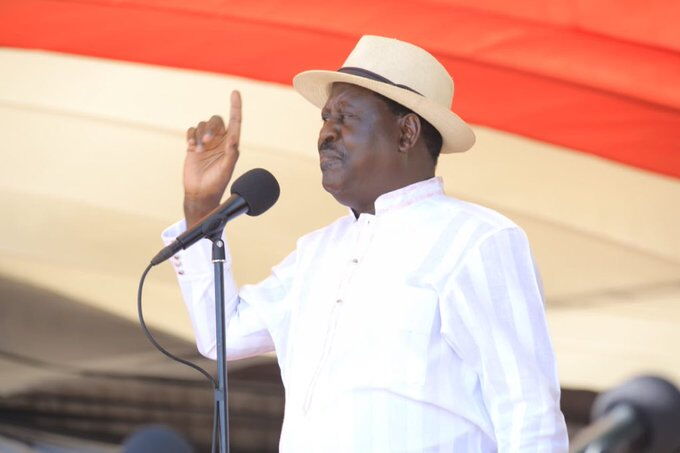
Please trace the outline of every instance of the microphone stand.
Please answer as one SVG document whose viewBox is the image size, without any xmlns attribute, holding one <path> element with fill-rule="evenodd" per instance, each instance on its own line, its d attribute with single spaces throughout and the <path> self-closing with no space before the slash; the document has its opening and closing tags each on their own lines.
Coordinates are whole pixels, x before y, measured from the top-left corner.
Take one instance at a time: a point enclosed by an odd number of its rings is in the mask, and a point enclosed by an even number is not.
<svg viewBox="0 0 680 453">
<path fill-rule="evenodd" d="M 213 262 L 214 276 L 216 332 L 216 351 L 218 378 L 214 396 L 215 406 L 215 427 L 219 432 L 219 453 L 229 453 L 228 387 L 227 363 L 226 354 L 226 332 L 224 302 L 224 263 L 226 259 L 225 243 L 222 239 L 222 234 L 228 220 L 242 213 L 247 213 L 250 207 L 243 199 L 239 198 L 228 216 L 224 213 L 214 218 L 210 226 L 204 226 L 205 237 L 213 242 L 211 262 Z M 213 443 L 216 435 L 213 431 Z"/>
<path fill-rule="evenodd" d="M 606 415 L 582 430 L 573 441 L 569 453 L 603 453 L 620 450 L 613 450 L 618 446 L 629 445 L 645 434 L 643 426 L 636 422 L 636 417 L 635 410 L 629 405 L 624 404 L 616 406 Z"/>
<path fill-rule="evenodd" d="M 229 430 L 228 407 L 228 393 L 225 326 L 224 295 L 224 275 L 223 270 L 226 257 L 225 252 L 225 244 L 221 237 L 225 224 L 223 223 L 207 237 L 213 242 L 212 253 L 212 261 L 214 265 L 215 308 L 216 322 L 216 347 L 218 378 L 218 383 L 215 392 L 215 424 L 219 431 L 219 453 L 229 453 Z"/>
</svg>

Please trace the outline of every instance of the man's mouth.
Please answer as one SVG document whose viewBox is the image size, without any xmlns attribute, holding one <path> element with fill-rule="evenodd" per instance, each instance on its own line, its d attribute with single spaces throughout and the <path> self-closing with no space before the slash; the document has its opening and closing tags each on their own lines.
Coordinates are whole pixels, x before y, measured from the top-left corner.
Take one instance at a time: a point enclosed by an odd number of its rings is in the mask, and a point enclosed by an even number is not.
<svg viewBox="0 0 680 453">
<path fill-rule="evenodd" d="M 322 171 L 333 167 L 337 165 L 341 162 L 341 157 L 337 153 L 330 151 L 322 151 L 320 154 L 320 167 Z"/>
</svg>

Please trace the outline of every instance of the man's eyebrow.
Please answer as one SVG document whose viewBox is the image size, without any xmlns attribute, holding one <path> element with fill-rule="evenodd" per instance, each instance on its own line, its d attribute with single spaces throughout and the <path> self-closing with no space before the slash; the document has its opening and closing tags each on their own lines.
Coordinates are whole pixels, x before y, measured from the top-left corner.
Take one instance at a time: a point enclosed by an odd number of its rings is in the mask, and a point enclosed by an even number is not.
<svg viewBox="0 0 680 453">
<path fill-rule="evenodd" d="M 360 109 L 360 107 L 358 106 L 350 100 L 343 100 L 338 103 L 338 104 L 337 108 L 341 111 L 350 111 L 353 113 L 357 113 Z"/>
<path fill-rule="evenodd" d="M 352 99 L 343 99 L 339 101 L 340 108 L 341 107 L 355 107 L 355 103 L 353 103 Z"/>
<path fill-rule="evenodd" d="M 358 100 L 356 96 L 349 95 L 345 93 L 343 93 L 339 98 L 337 101 L 337 105 L 341 107 L 343 107 L 354 106 Z"/>
<path fill-rule="evenodd" d="M 333 107 L 337 110 L 342 110 L 340 111 L 349 110 L 356 110 L 356 106 L 349 101 L 343 100 L 339 100 Z M 329 112 L 331 109 L 331 107 L 324 105 L 321 109 L 322 112 Z"/>
</svg>

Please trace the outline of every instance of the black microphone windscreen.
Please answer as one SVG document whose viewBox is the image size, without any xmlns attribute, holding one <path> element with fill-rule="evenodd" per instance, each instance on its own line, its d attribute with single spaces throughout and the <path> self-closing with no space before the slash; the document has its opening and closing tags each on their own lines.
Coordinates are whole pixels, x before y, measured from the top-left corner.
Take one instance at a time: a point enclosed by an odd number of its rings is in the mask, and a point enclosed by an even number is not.
<svg viewBox="0 0 680 453">
<path fill-rule="evenodd" d="M 256 168 L 248 171 L 242 175 L 232 184 L 231 193 L 241 196 L 245 201 L 249 208 L 247 214 L 251 216 L 257 216 L 268 210 L 278 199 L 280 192 L 280 188 L 278 182 L 272 174 L 266 170 L 260 168 Z"/>
<path fill-rule="evenodd" d="M 680 391 L 671 383 L 661 378 L 653 376 L 640 376 L 627 381 L 622 385 L 601 395 L 596 399 L 592 409 L 592 419 L 601 417 L 620 404 L 626 404 L 632 406 L 640 416 L 647 429 L 646 437 L 643 441 L 645 452 L 671 452 L 680 447 L 680 430 L 678 424 L 680 417 Z"/>
</svg>

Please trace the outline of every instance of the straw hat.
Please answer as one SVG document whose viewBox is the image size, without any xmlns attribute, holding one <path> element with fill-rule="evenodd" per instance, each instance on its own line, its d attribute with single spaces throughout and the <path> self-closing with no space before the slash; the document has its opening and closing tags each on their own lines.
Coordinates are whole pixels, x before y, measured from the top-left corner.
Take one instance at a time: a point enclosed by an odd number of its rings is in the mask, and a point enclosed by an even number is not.
<svg viewBox="0 0 680 453">
<path fill-rule="evenodd" d="M 303 72 L 295 76 L 293 80 L 294 88 L 311 103 L 320 108 L 325 104 L 334 82 L 342 82 L 357 85 L 378 93 L 410 109 L 431 123 L 441 133 L 443 140 L 442 153 L 463 152 L 472 147 L 475 141 L 475 136 L 471 128 L 457 115 L 450 110 L 453 98 L 453 80 L 441 63 L 433 56 L 423 49 L 409 43 L 384 37 L 366 35 L 361 38 L 346 60 L 342 68 L 337 71 L 313 70 Z"/>
</svg>

